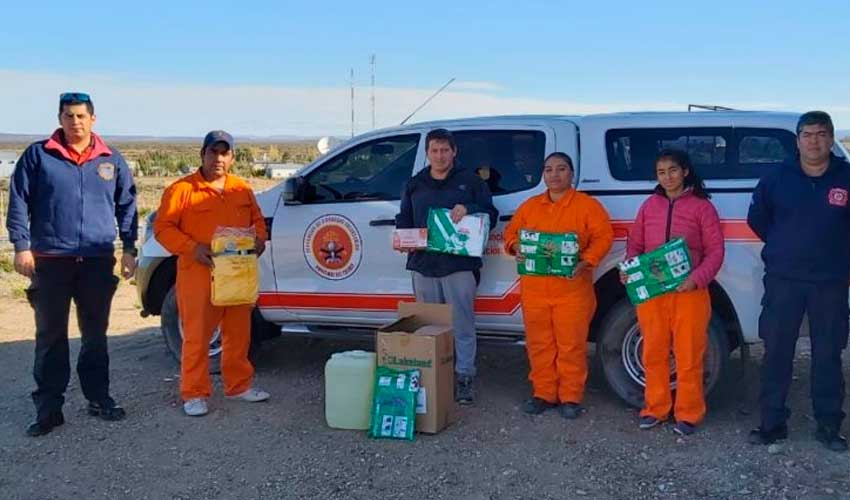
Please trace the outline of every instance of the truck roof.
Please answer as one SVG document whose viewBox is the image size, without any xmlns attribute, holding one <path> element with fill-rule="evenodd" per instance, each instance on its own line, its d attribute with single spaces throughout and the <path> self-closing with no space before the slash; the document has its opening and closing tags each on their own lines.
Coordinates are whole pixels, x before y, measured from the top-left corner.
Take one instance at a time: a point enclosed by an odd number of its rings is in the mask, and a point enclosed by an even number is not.
<svg viewBox="0 0 850 500">
<path fill-rule="evenodd" d="M 482 116 L 466 118 L 435 120 L 418 122 L 375 130 L 360 135 L 382 134 L 391 131 L 403 131 L 413 129 L 451 127 L 461 125 L 490 124 L 494 123 L 520 125 L 525 124 L 538 124 L 542 121 L 559 120 L 569 121 L 579 124 L 585 120 L 624 120 L 647 119 L 654 121 L 662 121 L 666 119 L 678 120 L 700 116 L 712 121 L 717 120 L 741 118 L 771 118 L 785 121 L 791 119 L 796 120 L 800 114 L 792 112 L 735 110 L 733 111 L 644 111 L 575 115 L 553 114 L 503 115 Z"/>
</svg>

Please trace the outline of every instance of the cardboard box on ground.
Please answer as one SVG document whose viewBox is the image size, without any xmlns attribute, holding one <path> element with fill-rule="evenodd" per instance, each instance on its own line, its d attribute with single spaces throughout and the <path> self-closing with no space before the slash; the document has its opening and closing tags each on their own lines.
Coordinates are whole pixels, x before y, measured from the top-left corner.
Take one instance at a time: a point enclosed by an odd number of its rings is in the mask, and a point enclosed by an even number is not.
<svg viewBox="0 0 850 500">
<path fill-rule="evenodd" d="M 437 433 L 450 424 L 455 418 L 454 383 L 454 349 L 451 306 L 444 304 L 407 303 L 401 301 L 398 305 L 398 320 L 379 329 L 376 336 L 377 365 L 403 370 L 417 369 L 421 371 L 420 388 L 417 403 L 416 431 L 426 433 Z"/>
</svg>

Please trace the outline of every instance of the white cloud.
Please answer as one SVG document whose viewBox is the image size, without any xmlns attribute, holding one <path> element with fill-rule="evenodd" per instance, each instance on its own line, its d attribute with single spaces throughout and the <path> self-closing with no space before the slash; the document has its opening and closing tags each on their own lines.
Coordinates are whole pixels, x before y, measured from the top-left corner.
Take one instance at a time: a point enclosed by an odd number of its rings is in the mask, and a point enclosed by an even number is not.
<svg viewBox="0 0 850 500">
<path fill-rule="evenodd" d="M 239 135 L 265 136 L 286 134 L 303 136 L 348 135 L 350 128 L 349 88 L 317 88 L 250 85 L 214 85 L 174 83 L 158 80 L 141 80 L 127 76 L 55 74 L 0 70 L 0 95 L 4 96 L 5 120 L 0 126 L 0 132 L 17 133 L 49 133 L 56 125 L 57 101 L 59 92 L 70 90 L 90 91 L 96 104 L 98 119 L 96 130 L 105 134 L 175 136 L 200 136 L 210 129 L 221 128 Z M 597 103 L 497 95 L 498 84 L 487 82 L 459 82 L 460 88 L 449 87 L 414 117 L 412 121 L 500 114 L 582 114 L 606 112 L 648 110 L 685 110 L 686 102 L 609 102 Z M 435 89 L 378 87 L 376 91 L 377 127 L 396 125 L 433 93 Z M 355 91 L 355 134 L 371 129 L 370 90 L 358 87 Z M 806 109 L 810 107 L 783 103 L 726 103 L 741 109 Z M 833 112 L 838 128 L 850 128 L 850 107 L 821 106 Z"/>
<path fill-rule="evenodd" d="M 488 92 L 502 91 L 504 87 L 494 82 L 474 81 L 455 81 L 448 87 L 453 90 L 474 90 Z"/>
</svg>

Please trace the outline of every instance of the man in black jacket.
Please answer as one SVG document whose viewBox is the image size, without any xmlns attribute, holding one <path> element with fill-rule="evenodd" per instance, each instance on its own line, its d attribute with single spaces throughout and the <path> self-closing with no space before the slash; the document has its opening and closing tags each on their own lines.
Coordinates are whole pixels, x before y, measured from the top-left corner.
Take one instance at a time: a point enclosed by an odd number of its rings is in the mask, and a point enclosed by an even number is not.
<svg viewBox="0 0 850 500">
<path fill-rule="evenodd" d="M 409 253 L 406 268 L 412 272 L 414 293 L 418 302 L 445 303 L 452 305 L 455 342 L 455 399 L 461 403 L 472 403 L 475 397 L 474 386 L 476 347 L 474 301 L 482 263 L 481 258 L 420 251 Z M 451 208 L 451 218 L 455 223 L 468 214 L 484 213 L 489 216 L 491 229 L 498 223 L 498 212 L 493 205 L 490 191 L 485 182 L 473 171 L 459 169 L 453 164 L 458 150 L 453 136 L 446 129 L 435 129 L 426 135 L 426 150 L 429 166 L 410 179 L 402 194 L 400 212 L 397 216 L 396 226 L 401 229 L 426 227 L 429 208 Z"/>
<path fill-rule="evenodd" d="M 830 450 L 847 451 L 847 441 L 839 432 L 845 414 L 842 409 L 845 394 L 841 357 L 848 340 L 848 278 L 850 274 L 850 206 L 847 201 L 850 190 L 850 165 L 830 153 L 834 142 L 834 129 L 829 114 L 814 111 L 802 114 L 797 127 L 799 158 L 764 176 L 755 189 L 748 217 L 749 226 L 765 243 L 762 254 L 765 266 L 763 308 L 759 321 L 759 336 L 764 340 L 760 402 L 761 410 L 761 426 L 750 433 L 749 441 L 754 444 L 769 444 L 787 437 L 786 421 L 790 412 L 785 405 L 792 376 L 795 348 L 804 314 L 808 312 L 812 353 L 811 394 L 817 426 L 815 437 Z"/>
</svg>

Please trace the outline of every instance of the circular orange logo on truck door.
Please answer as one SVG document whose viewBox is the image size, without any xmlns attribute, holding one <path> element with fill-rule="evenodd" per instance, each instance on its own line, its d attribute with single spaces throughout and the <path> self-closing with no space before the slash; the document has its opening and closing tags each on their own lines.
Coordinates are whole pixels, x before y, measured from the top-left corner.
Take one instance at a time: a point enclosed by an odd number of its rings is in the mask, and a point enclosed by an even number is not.
<svg viewBox="0 0 850 500">
<path fill-rule="evenodd" d="M 359 233 L 351 220 L 341 215 L 335 214 L 329 214 L 316 219 L 307 227 L 303 242 L 303 250 L 308 266 L 321 277 L 332 280 L 340 280 L 351 276 L 359 267 L 362 256 L 362 241 Z"/>
</svg>

